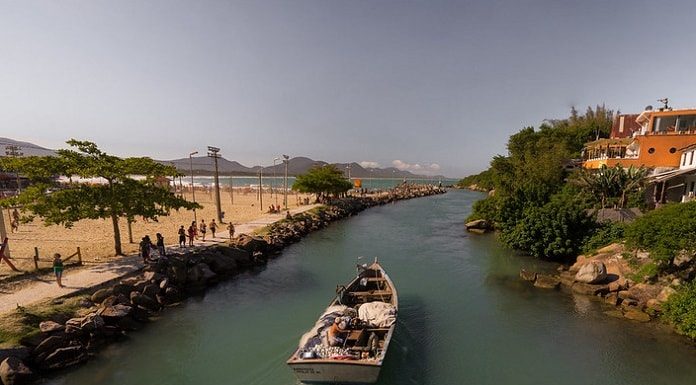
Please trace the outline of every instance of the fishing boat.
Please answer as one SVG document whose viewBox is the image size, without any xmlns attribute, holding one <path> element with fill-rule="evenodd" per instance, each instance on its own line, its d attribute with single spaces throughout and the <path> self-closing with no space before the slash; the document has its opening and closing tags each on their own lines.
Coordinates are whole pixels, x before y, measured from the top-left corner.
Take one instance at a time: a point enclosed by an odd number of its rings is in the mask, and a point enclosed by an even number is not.
<svg viewBox="0 0 696 385">
<path fill-rule="evenodd" d="M 376 383 L 394 332 L 398 307 L 398 296 L 392 281 L 376 259 L 372 264 L 358 264 L 357 276 L 345 286 L 339 285 L 336 290 L 336 295 L 310 331 L 303 335 L 297 348 L 287 361 L 297 378 L 304 383 L 365 384 Z"/>
</svg>

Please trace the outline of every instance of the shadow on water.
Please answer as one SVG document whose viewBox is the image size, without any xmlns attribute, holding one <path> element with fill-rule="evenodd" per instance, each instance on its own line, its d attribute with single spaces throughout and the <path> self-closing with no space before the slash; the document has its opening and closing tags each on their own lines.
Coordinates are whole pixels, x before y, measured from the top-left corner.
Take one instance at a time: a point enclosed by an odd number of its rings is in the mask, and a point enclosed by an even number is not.
<svg viewBox="0 0 696 385">
<path fill-rule="evenodd" d="M 391 342 L 380 378 L 379 384 L 389 385 L 424 384 L 428 383 L 428 355 L 427 348 L 430 344 L 431 334 L 429 319 L 425 303 L 420 297 L 412 296 L 400 297 L 399 312 L 395 334 Z"/>
</svg>

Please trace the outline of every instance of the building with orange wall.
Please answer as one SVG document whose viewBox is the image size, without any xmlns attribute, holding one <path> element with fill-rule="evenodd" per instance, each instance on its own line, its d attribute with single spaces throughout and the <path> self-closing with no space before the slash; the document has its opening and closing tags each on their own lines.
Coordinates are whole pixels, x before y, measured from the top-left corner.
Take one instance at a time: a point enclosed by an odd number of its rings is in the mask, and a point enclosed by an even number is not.
<svg viewBox="0 0 696 385">
<path fill-rule="evenodd" d="M 625 115 L 628 119 L 624 118 L 621 123 L 630 125 L 628 129 L 623 130 L 617 135 L 618 129 L 612 128 L 612 139 L 601 139 L 586 144 L 583 150 L 583 167 L 590 169 L 596 169 L 604 165 L 611 167 L 618 165 L 625 167 L 633 166 L 638 167 L 642 166 L 654 169 L 663 168 L 679 168 L 682 158 L 682 150 L 696 143 L 696 109 L 671 110 L 671 109 L 649 112 L 649 120 L 638 132 L 635 126 L 636 115 Z M 624 137 L 623 133 L 627 133 L 630 131 L 633 135 Z"/>
</svg>

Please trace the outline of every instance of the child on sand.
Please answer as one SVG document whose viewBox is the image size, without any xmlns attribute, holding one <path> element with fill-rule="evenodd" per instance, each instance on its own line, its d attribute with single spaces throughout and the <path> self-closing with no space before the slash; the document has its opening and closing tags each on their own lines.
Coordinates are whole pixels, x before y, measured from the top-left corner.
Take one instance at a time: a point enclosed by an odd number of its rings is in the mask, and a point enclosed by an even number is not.
<svg viewBox="0 0 696 385">
<path fill-rule="evenodd" d="M 181 225 L 178 231 L 179 239 L 179 245 L 180 247 L 184 247 L 186 244 L 186 230 L 185 230 L 183 225 Z"/>
<path fill-rule="evenodd" d="M 207 228 L 205 221 L 202 219 L 199 227 L 199 231 L 201 235 L 201 238 L 204 242 Z"/>
<path fill-rule="evenodd" d="M 64 266 L 63 267 L 63 262 L 59 253 L 55 253 L 54 256 L 53 265 L 54 275 L 55 273 L 57 283 L 60 288 L 65 287 L 62 283 L 62 274 Z"/>
</svg>

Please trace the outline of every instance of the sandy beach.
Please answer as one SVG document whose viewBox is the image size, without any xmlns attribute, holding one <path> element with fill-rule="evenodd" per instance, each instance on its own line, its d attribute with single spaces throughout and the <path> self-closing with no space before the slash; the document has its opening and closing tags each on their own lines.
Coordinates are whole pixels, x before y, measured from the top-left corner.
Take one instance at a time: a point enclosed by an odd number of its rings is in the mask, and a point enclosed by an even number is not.
<svg viewBox="0 0 696 385">
<path fill-rule="evenodd" d="M 33 222 L 20 225 L 18 233 L 9 233 L 9 211 L 5 210 L 5 223 L 8 234 L 12 259 L 17 267 L 24 270 L 33 270 L 34 247 L 39 249 L 40 260 L 39 267 L 50 267 L 53 253 L 61 253 L 64 257 L 74 254 L 79 246 L 84 263 L 95 263 L 108 261 L 114 257 L 113 227 L 110 219 L 98 220 L 84 220 L 77 222 L 71 229 L 56 225 L 46 226 L 37 218 Z M 157 232 L 164 236 L 166 244 L 176 244 L 178 240 L 177 230 L 182 224 L 187 228 L 194 219 L 193 211 L 181 210 L 171 212 L 169 216 L 160 217 L 157 221 L 145 221 L 139 217 L 132 225 L 133 243 L 129 243 L 127 224 L 124 218 L 120 220 L 121 237 L 123 252 L 127 254 L 137 252 L 140 239 L 147 234 L 154 240 Z M 265 190 L 263 196 L 263 211 L 256 191 L 248 189 L 236 189 L 231 197 L 229 190 L 221 191 L 222 210 L 225 214 L 225 222 L 231 221 L 235 224 L 251 222 L 268 211 L 269 205 L 276 203 L 276 196 Z M 196 201 L 204 207 L 195 211 L 199 223 L 202 218 L 207 223 L 217 216 L 212 190 L 197 189 L 195 193 Z M 288 191 L 288 205 L 290 209 L 298 207 L 299 200 L 309 196 Z M 216 234 L 218 238 L 228 238 L 227 225 L 222 225 Z M 9 274 L 12 270 L 3 262 L 0 266 L 0 276 Z M 277 202 L 283 206 L 283 193 L 277 195 Z M 192 193 L 188 192 L 183 195 L 187 200 L 192 200 Z M 211 234 L 209 230 L 205 238 L 210 239 Z"/>
</svg>

